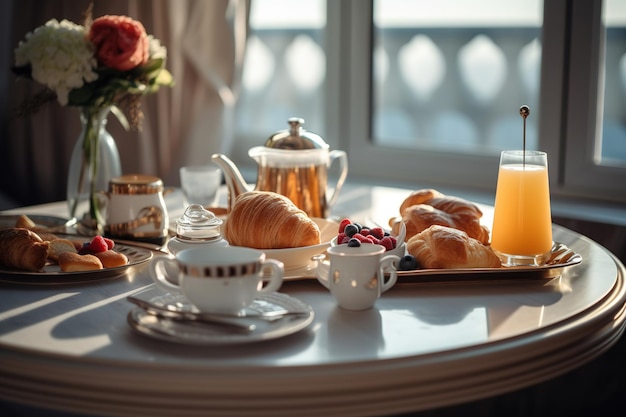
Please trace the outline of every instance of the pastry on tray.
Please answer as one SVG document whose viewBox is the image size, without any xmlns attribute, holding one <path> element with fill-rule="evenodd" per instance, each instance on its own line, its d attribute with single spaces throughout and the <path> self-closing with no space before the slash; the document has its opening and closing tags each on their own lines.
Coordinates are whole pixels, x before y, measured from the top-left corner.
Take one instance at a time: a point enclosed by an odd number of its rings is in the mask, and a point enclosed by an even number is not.
<svg viewBox="0 0 626 417">
<path fill-rule="evenodd" d="M 489 244 L 489 229 L 480 223 L 482 212 L 475 204 L 458 197 L 444 195 L 438 191 L 431 189 L 423 189 L 411 193 L 403 202 L 400 207 L 400 217 L 394 217 L 389 221 L 393 232 L 397 234 L 399 227 L 399 222 L 403 222 L 406 227 L 406 240 L 434 225 L 450 227 L 464 231 L 468 236 L 477 240 L 484 244 Z"/>
<path fill-rule="evenodd" d="M 433 225 L 409 239 L 407 243 L 407 252 L 414 256 L 420 266 L 425 269 L 454 269 L 477 268 L 501 268 L 501 261 L 489 245 L 484 245 L 479 241 L 470 237 L 463 231 L 453 228 L 437 225 Z"/>
</svg>

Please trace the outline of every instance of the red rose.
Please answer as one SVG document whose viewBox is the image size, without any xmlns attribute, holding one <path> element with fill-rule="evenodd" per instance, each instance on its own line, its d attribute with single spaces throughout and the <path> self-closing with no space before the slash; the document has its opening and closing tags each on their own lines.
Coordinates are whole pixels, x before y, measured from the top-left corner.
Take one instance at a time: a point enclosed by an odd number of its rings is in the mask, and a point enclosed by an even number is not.
<svg viewBox="0 0 626 417">
<path fill-rule="evenodd" d="M 149 57 L 149 40 L 143 25 L 139 22 L 126 16 L 106 15 L 94 20 L 89 31 L 88 37 L 89 41 L 93 43 L 96 51 L 95 55 L 99 64 L 108 67 L 122 71 L 126 71 L 146 63 Z"/>
</svg>

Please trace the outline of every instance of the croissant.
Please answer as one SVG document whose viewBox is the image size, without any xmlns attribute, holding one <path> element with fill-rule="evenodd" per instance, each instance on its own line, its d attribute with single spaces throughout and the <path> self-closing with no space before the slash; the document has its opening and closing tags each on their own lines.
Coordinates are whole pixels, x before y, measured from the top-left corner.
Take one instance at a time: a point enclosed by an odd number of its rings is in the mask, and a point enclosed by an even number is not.
<svg viewBox="0 0 626 417">
<path fill-rule="evenodd" d="M 44 242 L 37 234 L 27 229 L 21 228 L 10 228 L 8 229 L 0 230 L 0 265 L 8 268 L 36 272 L 42 270 L 46 263 L 48 254 L 48 242 Z"/>
<path fill-rule="evenodd" d="M 407 252 L 415 257 L 422 268 L 431 269 L 483 268 L 501 268 L 501 261 L 489 246 L 485 246 L 477 240 L 470 237 L 463 231 L 445 226 L 433 225 L 409 239 L 407 243 Z"/>
<path fill-rule="evenodd" d="M 476 205 L 459 197 L 447 196 L 433 189 L 417 190 L 407 197 L 400 206 L 401 219 L 391 219 L 390 224 L 395 233 L 399 228 L 397 223 L 401 221 L 405 223 L 406 229 L 406 240 L 433 225 L 440 225 L 454 228 L 465 231 L 468 235 L 484 244 L 489 244 L 489 229 L 479 223 L 483 213 Z"/>
<path fill-rule="evenodd" d="M 288 198 L 277 193 L 265 191 L 251 191 L 239 195 L 235 200 L 224 228 L 224 234 L 227 241 L 232 245 L 250 247 L 260 249 L 273 249 L 309 246 L 321 243 L 321 234 L 318 225 L 312 220 Z"/>
</svg>

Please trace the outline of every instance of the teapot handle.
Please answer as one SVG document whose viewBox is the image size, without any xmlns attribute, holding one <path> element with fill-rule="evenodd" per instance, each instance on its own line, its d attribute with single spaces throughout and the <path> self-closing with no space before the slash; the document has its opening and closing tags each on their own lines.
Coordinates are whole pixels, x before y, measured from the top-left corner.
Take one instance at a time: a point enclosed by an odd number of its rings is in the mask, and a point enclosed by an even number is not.
<svg viewBox="0 0 626 417">
<path fill-rule="evenodd" d="M 348 172 L 348 164 L 347 155 L 345 151 L 339 150 L 332 150 L 329 154 L 329 160 L 328 167 L 332 166 L 335 160 L 338 160 L 340 173 L 337 181 L 335 185 L 333 193 L 326 203 L 329 209 L 334 205 L 339 195 L 339 193 L 346 179 Z"/>
</svg>

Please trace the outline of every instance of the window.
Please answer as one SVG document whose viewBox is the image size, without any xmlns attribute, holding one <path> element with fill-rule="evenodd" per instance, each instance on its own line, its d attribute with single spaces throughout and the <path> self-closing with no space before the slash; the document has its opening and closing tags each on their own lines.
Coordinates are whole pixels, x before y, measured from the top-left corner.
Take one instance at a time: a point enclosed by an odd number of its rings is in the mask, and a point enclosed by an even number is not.
<svg viewBox="0 0 626 417">
<path fill-rule="evenodd" d="M 479 154 L 485 153 L 499 155 L 501 149 L 522 148 L 521 120 L 517 111 L 522 104 L 528 104 L 534 111 L 538 111 L 539 83 L 541 56 L 542 1 L 490 0 L 475 1 L 449 0 L 434 2 L 427 0 L 375 0 L 373 11 L 373 86 L 372 139 L 377 145 L 416 149 L 429 149 Z M 537 117 L 528 117 L 527 144 L 532 150 L 537 148 Z"/>
<path fill-rule="evenodd" d="M 527 147 L 548 151 L 553 196 L 571 197 L 626 202 L 626 1 L 618 0 L 581 2 L 566 0 L 531 0 L 524 2 L 509 0 L 381 0 L 303 1 L 295 8 L 287 2 L 270 11 L 268 4 L 279 0 L 252 0 L 250 55 L 260 40 L 273 64 L 268 69 L 252 58 L 246 62 L 241 100 L 238 110 L 238 161 L 250 162 L 245 153 L 249 147 L 261 144 L 274 131 L 285 128 L 286 117 L 300 116 L 306 119 L 306 128 L 323 136 L 332 147 L 347 150 L 350 160 L 350 179 L 372 179 L 400 185 L 461 188 L 489 193 L 494 192 L 500 150 L 522 147 L 522 120 L 517 110 L 523 103 L 532 107 L 527 128 Z M 263 88 L 256 88 L 250 79 L 259 79 L 266 73 Z M 262 8 L 270 18 L 258 24 Z M 293 77 L 301 70 L 302 80 Z"/>
<path fill-rule="evenodd" d="M 287 120 L 291 117 L 302 117 L 305 121 L 305 127 L 320 135 L 325 136 L 324 110 L 326 95 L 326 56 L 325 49 L 326 5 L 323 0 L 298 0 L 296 8 L 291 0 L 252 0 L 250 15 L 250 30 L 242 79 L 242 89 L 237 107 L 237 127 L 238 141 L 237 146 L 241 153 L 254 146 L 262 145 L 267 138 L 277 131 L 288 128 Z M 245 163 L 250 158 L 239 155 Z"/>
<path fill-rule="evenodd" d="M 599 96 L 602 112 L 602 135 L 595 140 L 600 140 L 599 146 L 600 162 L 603 165 L 626 167 L 626 32 L 626 3 L 622 0 L 610 0 L 603 3 L 602 18 L 602 28 L 604 32 L 604 58 L 600 62 L 600 81 L 599 90 L 605 92 Z"/>
</svg>

